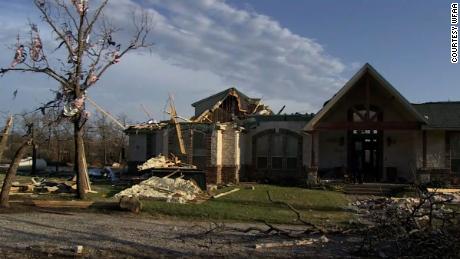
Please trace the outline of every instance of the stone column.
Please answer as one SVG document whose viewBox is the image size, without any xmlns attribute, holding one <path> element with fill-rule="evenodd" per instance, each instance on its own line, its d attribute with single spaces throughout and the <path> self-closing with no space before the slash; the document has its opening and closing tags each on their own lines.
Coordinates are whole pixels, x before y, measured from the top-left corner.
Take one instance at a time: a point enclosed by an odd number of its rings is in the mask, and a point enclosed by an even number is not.
<svg viewBox="0 0 460 259">
<path fill-rule="evenodd" d="M 222 129 L 218 124 L 214 130 L 213 130 L 211 138 L 211 143 L 210 150 L 211 148 L 210 159 L 210 166 L 206 173 L 207 182 L 211 184 L 218 184 L 222 183 L 222 177 L 221 173 L 222 165 Z"/>
<path fill-rule="evenodd" d="M 307 185 L 311 186 L 314 185 L 318 184 L 318 151 L 319 147 L 318 142 L 318 133 L 314 132 L 310 132 L 311 142 L 310 140 L 311 148 L 311 152 L 310 165 L 308 169 L 307 170 Z"/>
</svg>

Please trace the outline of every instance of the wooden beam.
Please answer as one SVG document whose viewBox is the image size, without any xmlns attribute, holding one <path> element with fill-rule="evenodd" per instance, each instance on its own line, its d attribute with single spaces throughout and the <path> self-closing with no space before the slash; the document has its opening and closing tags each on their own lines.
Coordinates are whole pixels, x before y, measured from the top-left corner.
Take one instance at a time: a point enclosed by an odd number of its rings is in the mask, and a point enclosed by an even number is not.
<svg viewBox="0 0 460 259">
<path fill-rule="evenodd" d="M 175 107 L 172 95 L 170 95 L 169 99 L 170 109 L 171 121 L 175 126 L 177 136 L 179 144 L 180 153 L 184 155 L 187 154 L 185 147 L 181 129 L 180 125 L 177 121 L 176 116 L 177 118 L 177 113 Z"/>
<path fill-rule="evenodd" d="M 365 85 L 366 91 L 366 98 L 365 102 L 366 106 L 366 116 L 365 114 L 366 120 L 369 120 L 370 118 L 370 88 L 369 75 L 367 75 L 366 78 L 366 87 Z"/>
<path fill-rule="evenodd" d="M 87 96 L 85 98 L 89 101 L 90 105 L 91 103 L 95 108 L 101 112 L 109 118 L 124 130 L 126 129 L 125 125 L 124 125 L 120 122 L 113 116 L 108 112 L 106 111 L 101 107 L 93 100 Z"/>
<path fill-rule="evenodd" d="M 377 122 L 368 121 L 366 122 L 345 122 L 325 123 L 327 122 L 319 123 L 315 128 L 315 130 L 415 130 L 421 128 L 419 122 L 399 122 L 395 121 Z"/>
</svg>

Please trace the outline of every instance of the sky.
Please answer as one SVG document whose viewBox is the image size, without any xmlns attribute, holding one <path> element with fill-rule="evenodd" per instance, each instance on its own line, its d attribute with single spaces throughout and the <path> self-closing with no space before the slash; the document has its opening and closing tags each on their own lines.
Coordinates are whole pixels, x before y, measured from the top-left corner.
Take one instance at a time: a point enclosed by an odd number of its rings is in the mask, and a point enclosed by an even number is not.
<svg viewBox="0 0 460 259">
<path fill-rule="evenodd" d="M 371 64 L 411 102 L 442 101 L 460 101 L 460 64 L 450 64 L 450 1 L 381 0 L 325 0 L 321 1 L 291 0 L 110 0 L 104 16 L 123 30 L 113 36 L 117 41 L 126 42 L 132 30 L 130 14 L 132 10 L 142 9 L 148 11 L 154 21 L 150 38 L 155 44 L 151 50 L 134 52 L 126 56 L 107 73 L 88 93 L 96 102 L 114 115 L 126 114 L 131 122 L 146 121 L 148 117 L 141 107 L 142 103 L 157 121 L 168 117 L 164 111 L 169 92 L 174 96 L 178 112 L 181 116 L 191 116 L 193 112 L 192 103 L 229 87 L 235 87 L 252 97 L 260 98 L 275 111 L 286 105 L 285 113 L 314 113 L 367 62 Z M 53 97 L 51 90 L 58 87 L 54 81 L 41 75 L 18 73 L 9 73 L 0 79 L 0 114 L 17 113 L 35 108 Z M 15 44 L 17 34 L 26 35 L 28 20 L 37 23 L 44 36 L 45 48 L 54 49 L 58 44 L 49 30 L 41 21 L 37 11 L 30 0 L 0 0 L 0 67 L 8 67 L 15 52 L 9 48 Z M 13 100 L 13 92 L 18 89 L 17 97 Z M 99 0 L 90 1 L 90 6 Z"/>
</svg>

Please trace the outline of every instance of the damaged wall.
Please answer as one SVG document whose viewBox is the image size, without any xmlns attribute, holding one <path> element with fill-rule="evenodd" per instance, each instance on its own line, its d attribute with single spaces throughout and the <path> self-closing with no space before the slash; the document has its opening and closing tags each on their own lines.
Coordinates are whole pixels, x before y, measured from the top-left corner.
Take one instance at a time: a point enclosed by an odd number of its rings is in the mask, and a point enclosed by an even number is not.
<svg viewBox="0 0 460 259">
<path fill-rule="evenodd" d="M 175 126 L 171 124 L 159 129 L 152 130 L 147 133 L 141 133 L 129 132 L 130 153 L 129 162 L 132 173 L 135 172 L 135 166 L 144 162 L 148 159 L 147 153 L 160 154 L 174 154 L 182 161 L 186 163 L 195 165 L 198 169 L 203 170 L 206 174 L 206 179 L 208 184 L 235 183 L 239 183 L 240 157 L 240 129 L 233 123 L 219 123 L 215 124 L 207 123 L 180 123 L 181 130 L 186 150 L 186 154 L 181 154 Z"/>
</svg>

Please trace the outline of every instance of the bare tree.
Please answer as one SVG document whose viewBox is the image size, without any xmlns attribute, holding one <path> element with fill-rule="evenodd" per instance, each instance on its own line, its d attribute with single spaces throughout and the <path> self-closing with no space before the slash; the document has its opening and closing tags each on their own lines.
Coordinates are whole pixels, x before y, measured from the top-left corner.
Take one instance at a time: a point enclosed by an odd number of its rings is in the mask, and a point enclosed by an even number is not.
<svg viewBox="0 0 460 259">
<path fill-rule="evenodd" d="M 5 176 L 0 194 L 0 208 L 9 208 L 9 195 L 13 180 L 16 176 L 16 173 L 20 162 L 27 151 L 28 147 L 32 145 L 33 143 L 32 133 L 32 129 L 33 125 L 29 124 L 27 132 L 25 136 L 24 135 L 25 140 L 17 150 Z"/>
<path fill-rule="evenodd" d="M 83 136 L 85 124 L 88 118 L 88 114 L 85 110 L 85 96 L 88 89 L 95 84 L 111 66 L 118 63 L 123 56 L 133 50 L 153 46 L 148 41 L 151 25 L 151 20 L 147 12 L 133 13 L 132 20 L 135 30 L 131 39 L 127 44 L 122 44 L 115 41 L 114 34 L 120 30 L 113 26 L 104 16 L 103 11 L 110 0 L 92 1 L 96 6 L 90 6 L 89 0 L 33 0 L 35 5 L 42 17 L 45 25 L 49 27 L 55 35 L 58 46 L 54 52 L 59 57 L 51 62 L 42 44 L 41 36 L 37 25 L 30 23 L 30 41 L 22 42 L 18 36 L 14 58 L 9 68 L 0 68 L 0 75 L 13 71 L 39 73 L 54 79 L 60 87 L 55 91 L 56 97 L 39 108 L 44 114 L 48 109 L 59 110 L 62 118 L 68 119 L 73 125 L 73 134 L 75 150 L 74 169 L 77 175 L 78 197 L 84 199 L 89 186 Z M 61 46 L 65 54 L 59 55 Z M 66 55 L 63 60 L 62 55 Z"/>
<path fill-rule="evenodd" d="M 7 145 L 8 137 L 10 133 L 13 123 L 13 116 L 9 116 L 7 120 L 5 126 L 5 127 L 2 133 L 2 137 L 0 143 L 0 161 L 2 160 L 4 151 Z"/>
</svg>

